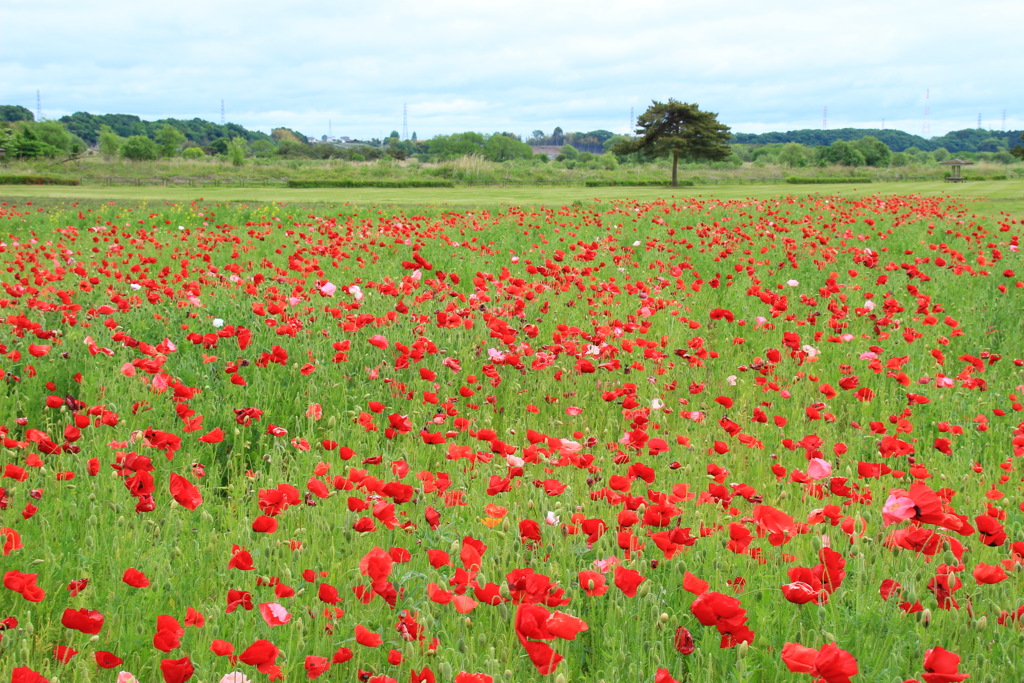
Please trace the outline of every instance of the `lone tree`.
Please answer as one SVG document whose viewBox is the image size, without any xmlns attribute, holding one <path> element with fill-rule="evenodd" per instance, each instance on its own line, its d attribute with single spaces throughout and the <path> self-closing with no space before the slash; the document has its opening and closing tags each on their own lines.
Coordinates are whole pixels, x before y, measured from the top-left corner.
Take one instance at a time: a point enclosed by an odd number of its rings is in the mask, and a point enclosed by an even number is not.
<svg viewBox="0 0 1024 683">
<path fill-rule="evenodd" d="M 651 106 L 638 118 L 636 126 L 636 138 L 624 141 L 612 148 L 616 154 L 629 154 L 638 151 L 648 156 L 660 156 L 672 153 L 672 186 L 677 186 L 677 168 L 679 159 L 693 160 L 720 161 L 729 157 L 731 153 L 728 143 L 730 139 L 729 127 L 719 122 L 715 113 L 701 111 L 696 104 L 682 103 L 670 98 L 667 103 L 653 101 Z"/>
</svg>

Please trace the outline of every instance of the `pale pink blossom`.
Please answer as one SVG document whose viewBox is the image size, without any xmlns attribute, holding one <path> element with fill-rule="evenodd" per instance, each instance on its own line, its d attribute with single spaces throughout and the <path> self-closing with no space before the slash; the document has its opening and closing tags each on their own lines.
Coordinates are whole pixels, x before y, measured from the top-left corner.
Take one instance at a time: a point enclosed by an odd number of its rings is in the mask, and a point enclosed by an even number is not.
<svg viewBox="0 0 1024 683">
<path fill-rule="evenodd" d="M 249 679 L 241 672 L 232 672 L 225 675 L 221 678 L 219 683 L 251 683 Z"/>
<path fill-rule="evenodd" d="M 906 496 L 901 496 L 891 493 L 883 507 L 883 521 L 886 526 L 911 518 L 916 514 L 916 508 L 914 500 Z"/>
<path fill-rule="evenodd" d="M 831 475 L 832 470 L 832 466 L 829 462 L 819 458 L 814 458 L 809 461 L 807 473 L 809 477 L 815 480 L 821 480 Z"/>
</svg>

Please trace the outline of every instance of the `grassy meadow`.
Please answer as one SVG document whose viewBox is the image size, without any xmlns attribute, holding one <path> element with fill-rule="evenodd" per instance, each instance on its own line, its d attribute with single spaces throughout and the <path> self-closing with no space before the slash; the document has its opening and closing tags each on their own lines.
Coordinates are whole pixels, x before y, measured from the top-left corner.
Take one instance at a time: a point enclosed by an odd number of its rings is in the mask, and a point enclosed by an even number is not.
<svg viewBox="0 0 1024 683">
<path fill-rule="evenodd" d="M 571 188 L 336 189 L 12 186 L 0 188 L 0 565 L 0 670 L 14 682 L 321 680 L 390 682 L 583 681 L 1009 681 L 1024 678 L 1024 478 L 1024 264 L 1019 251 L 1024 218 L 1020 180 L 948 185 L 936 182 L 801 187 Z"/>
</svg>

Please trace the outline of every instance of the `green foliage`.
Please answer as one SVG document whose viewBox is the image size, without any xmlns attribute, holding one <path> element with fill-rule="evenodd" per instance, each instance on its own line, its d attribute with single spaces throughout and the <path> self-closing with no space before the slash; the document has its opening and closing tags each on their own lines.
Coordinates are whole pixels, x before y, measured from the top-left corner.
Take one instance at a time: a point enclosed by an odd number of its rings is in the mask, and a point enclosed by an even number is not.
<svg viewBox="0 0 1024 683">
<path fill-rule="evenodd" d="M 160 154 L 164 157 L 175 157 L 185 142 L 186 138 L 178 129 L 168 124 L 164 124 L 157 133 L 156 137 L 156 141 L 160 148 Z"/>
<path fill-rule="evenodd" d="M 730 138 L 728 127 L 718 121 L 716 113 L 701 111 L 697 105 L 679 102 L 670 98 L 667 103 L 655 101 L 637 120 L 636 133 L 640 137 L 615 147 L 614 152 L 621 154 L 639 152 L 652 156 L 672 155 L 672 185 L 677 186 L 677 167 L 679 158 L 689 161 L 719 161 L 727 159 L 731 153 L 728 143 Z"/>
<path fill-rule="evenodd" d="M 876 167 L 884 167 L 888 166 L 891 160 L 891 152 L 889 148 L 877 138 L 872 136 L 866 136 L 851 144 L 863 155 L 866 165 Z"/>
<path fill-rule="evenodd" d="M 872 182 L 872 178 L 862 177 L 803 177 L 791 176 L 786 178 L 786 183 L 791 184 L 863 184 Z"/>
<path fill-rule="evenodd" d="M 34 125 L 27 124 L 13 135 L 8 146 L 8 155 L 15 159 L 30 159 L 42 157 L 56 157 L 61 153 L 61 149 L 42 139 Z"/>
<path fill-rule="evenodd" d="M 634 187 L 666 187 L 670 186 L 669 182 L 662 180 L 628 180 L 608 179 L 589 179 L 584 182 L 585 187 L 607 187 L 611 186 Z M 677 182 L 677 186 L 687 187 L 695 185 L 694 180 L 685 179 Z"/>
<path fill-rule="evenodd" d="M 866 160 L 863 154 L 852 144 L 843 140 L 838 140 L 827 147 L 819 147 L 816 151 L 816 160 L 819 165 L 839 165 L 857 167 L 866 165 Z"/>
<path fill-rule="evenodd" d="M 0 105 L 0 122 L 9 122 L 34 121 L 35 117 L 32 111 L 20 105 Z"/>
<path fill-rule="evenodd" d="M 951 156 L 950 152 L 944 147 L 941 147 L 932 151 L 932 158 L 937 162 L 941 162 L 946 160 L 950 158 Z"/>
<path fill-rule="evenodd" d="M 4 174 L 0 176 L 0 185 L 56 185 L 75 186 L 80 185 L 80 180 L 76 179 L 51 176 L 28 175 L 16 174 Z"/>
<path fill-rule="evenodd" d="M 556 161 L 565 161 L 567 160 L 574 161 L 578 159 L 579 154 L 578 150 L 570 145 L 564 145 L 560 148 L 559 153 L 556 157 Z"/>
<path fill-rule="evenodd" d="M 942 146 L 955 155 L 970 151 L 999 151 L 991 148 L 993 138 L 997 145 L 1008 146 L 1005 142 L 1022 133 L 1018 131 L 999 132 L 973 128 L 953 131 L 941 136 L 928 139 L 899 130 L 842 128 L 838 129 L 806 129 L 784 132 L 772 132 L 760 134 L 734 133 L 733 138 L 734 144 L 756 145 L 779 144 L 794 142 L 811 147 L 829 146 L 838 140 L 853 142 L 868 137 L 876 138 L 883 143 L 893 152 L 910 152 L 910 147 L 931 152 Z"/>
<path fill-rule="evenodd" d="M 69 155 L 80 154 L 85 151 L 86 145 L 82 139 L 71 133 L 57 121 L 43 121 L 25 125 L 32 127 L 43 141 L 57 148 L 62 152 Z"/>
<path fill-rule="evenodd" d="M 193 146 L 191 147 L 186 147 L 182 152 L 182 158 L 192 160 L 206 157 L 206 155 L 202 148 L 197 146 Z"/>
<path fill-rule="evenodd" d="M 99 134 L 99 149 L 102 154 L 108 158 L 117 156 L 125 140 L 119 136 L 108 126 L 104 124 L 101 126 Z"/>
<path fill-rule="evenodd" d="M 394 180 L 372 179 L 357 179 L 348 178 L 344 179 L 288 180 L 288 187 L 293 188 L 346 188 L 369 187 L 392 188 L 411 188 L 415 187 L 436 188 L 449 188 L 454 187 L 454 183 L 448 180 L 428 179 L 406 179 Z"/>
<path fill-rule="evenodd" d="M 156 142 L 143 135 L 133 135 L 127 139 L 121 147 L 120 152 L 123 158 L 135 161 L 144 161 L 157 159 L 160 155 L 160 149 Z"/>
<path fill-rule="evenodd" d="M 803 167 L 808 165 L 812 157 L 812 153 L 810 149 L 805 146 L 798 143 L 786 143 L 780 151 L 778 158 L 779 163 L 791 167 Z"/>
<path fill-rule="evenodd" d="M 495 133 L 486 140 L 483 149 L 484 156 L 492 161 L 501 162 L 517 159 L 528 159 L 532 157 L 533 152 L 530 146 L 510 134 L 500 133 Z"/>
<path fill-rule="evenodd" d="M 437 136 L 426 142 L 428 154 L 440 160 L 447 160 L 474 154 L 483 155 L 486 141 L 482 134 L 474 132 L 466 132 L 449 135 Z"/>
<path fill-rule="evenodd" d="M 272 129 L 271 134 L 272 139 L 278 142 L 289 141 L 301 144 L 307 144 L 308 138 L 297 132 L 288 128 L 282 127 Z"/>
<path fill-rule="evenodd" d="M 271 158 L 276 152 L 276 148 L 274 144 L 267 140 L 257 140 L 250 143 L 249 146 L 252 155 L 257 158 Z"/>
<path fill-rule="evenodd" d="M 243 165 L 248 151 L 248 146 L 244 138 L 240 137 L 234 137 L 228 144 L 228 156 L 233 166 L 239 167 Z"/>
</svg>

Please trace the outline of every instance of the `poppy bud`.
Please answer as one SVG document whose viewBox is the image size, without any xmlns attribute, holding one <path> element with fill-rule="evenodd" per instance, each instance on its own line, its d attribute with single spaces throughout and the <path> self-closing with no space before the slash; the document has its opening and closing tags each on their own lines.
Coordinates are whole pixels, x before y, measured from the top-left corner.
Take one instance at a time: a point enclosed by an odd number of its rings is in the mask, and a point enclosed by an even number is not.
<svg viewBox="0 0 1024 683">
<path fill-rule="evenodd" d="M 450 663 L 446 662 L 441 662 L 438 668 L 442 678 L 442 680 L 451 680 L 452 676 L 452 669 Z M 464 647 L 464 643 L 459 642 Z"/>
<path fill-rule="evenodd" d="M 557 677 L 556 675 L 555 683 L 567 683 L 567 680 L 564 674 L 559 673 Z"/>
<path fill-rule="evenodd" d="M 737 654 L 737 658 L 741 659 L 746 657 L 749 651 L 749 642 L 745 641 L 739 644 L 736 649 Z"/>
<path fill-rule="evenodd" d="M 987 623 L 987 616 L 983 615 L 973 623 L 977 631 L 982 631 L 986 629 Z"/>
<path fill-rule="evenodd" d="M 920 612 L 920 621 L 923 626 L 927 627 L 930 625 L 932 618 L 932 614 L 930 609 L 926 608 Z"/>
</svg>

